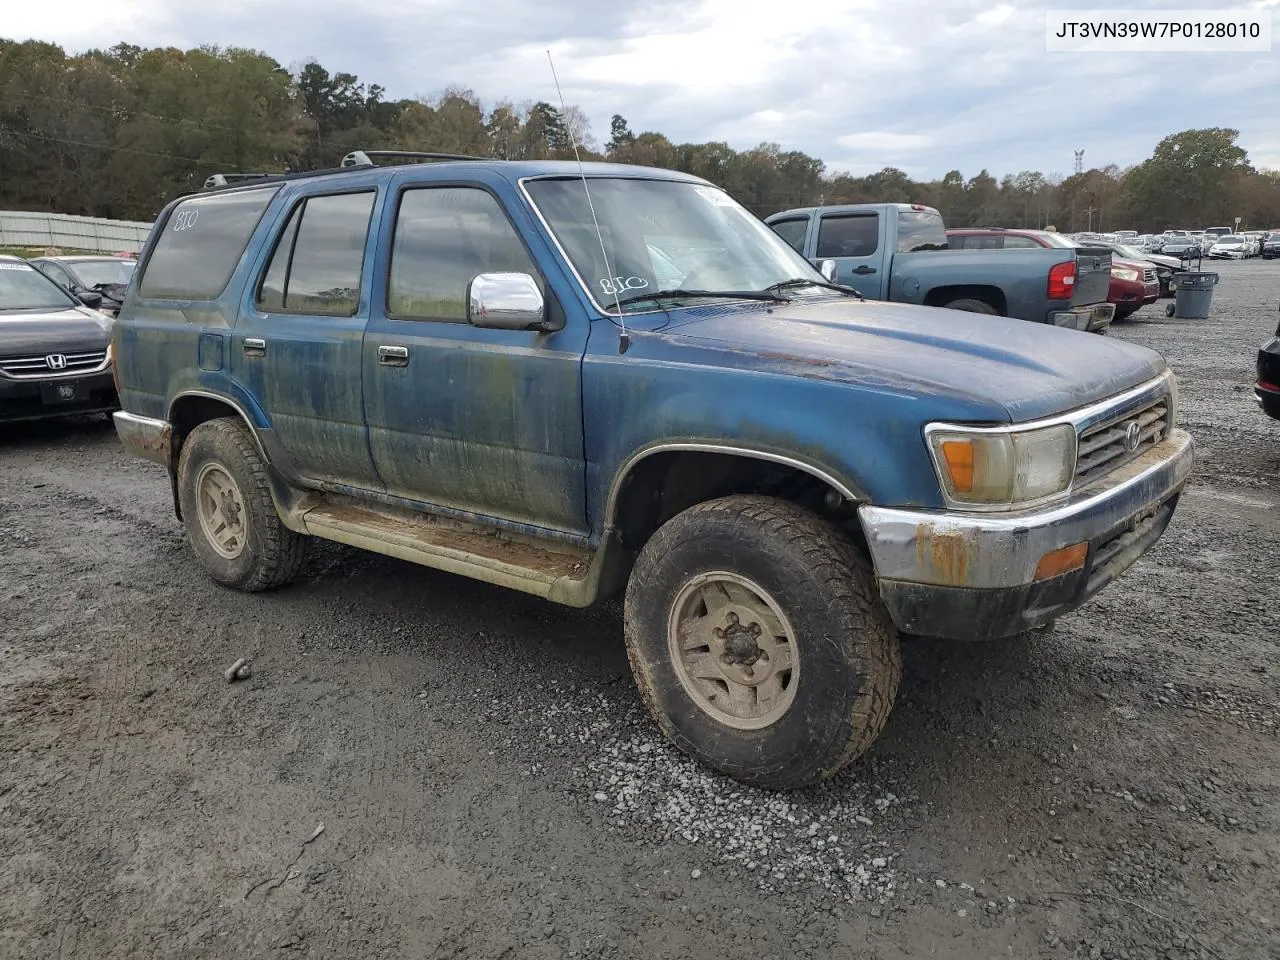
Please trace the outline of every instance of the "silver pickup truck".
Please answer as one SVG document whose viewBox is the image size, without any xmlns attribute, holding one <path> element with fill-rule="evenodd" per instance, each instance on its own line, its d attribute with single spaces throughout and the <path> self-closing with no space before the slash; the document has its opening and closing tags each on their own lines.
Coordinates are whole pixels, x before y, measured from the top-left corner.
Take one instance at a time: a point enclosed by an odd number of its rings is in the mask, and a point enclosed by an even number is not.
<svg viewBox="0 0 1280 960">
<path fill-rule="evenodd" d="M 1114 305 L 1107 302 L 1112 255 L 1105 247 L 949 250 L 944 220 L 935 208 L 912 204 L 861 204 L 794 209 L 772 215 L 764 221 L 784 240 L 823 271 L 831 281 L 856 288 L 866 298 L 943 307 L 1002 316 L 1096 332 L 1106 330 L 1114 317 Z"/>
</svg>

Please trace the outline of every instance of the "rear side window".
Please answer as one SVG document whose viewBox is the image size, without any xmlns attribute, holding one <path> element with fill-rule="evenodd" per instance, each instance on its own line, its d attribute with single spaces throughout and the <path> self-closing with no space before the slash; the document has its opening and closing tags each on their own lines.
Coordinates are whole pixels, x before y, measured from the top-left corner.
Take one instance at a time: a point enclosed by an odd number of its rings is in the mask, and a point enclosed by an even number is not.
<svg viewBox="0 0 1280 960">
<path fill-rule="evenodd" d="M 919 209 L 898 209 L 898 240 L 897 253 L 943 250 L 949 248 L 943 219 L 937 211 L 930 208 Z"/>
<path fill-rule="evenodd" d="M 278 188 L 272 187 L 193 197 L 178 204 L 168 218 L 147 262 L 139 288 L 141 297 L 195 300 L 214 300 L 224 290 L 266 208 Z"/>
<path fill-rule="evenodd" d="M 771 229 L 798 253 L 802 254 L 808 225 L 808 218 L 798 218 L 779 221 L 770 224 Z"/>
<path fill-rule="evenodd" d="M 1039 244 L 1030 238 L 1010 235 L 1004 238 L 1003 249 L 1022 249 L 1039 248 Z"/>
<path fill-rule="evenodd" d="M 387 312 L 395 318 L 459 322 L 467 322 L 467 292 L 470 281 L 480 273 L 513 272 L 529 274 L 542 285 L 541 278 L 521 240 L 497 201 L 485 190 L 468 187 L 411 188 L 403 192 L 396 221 L 388 285 Z"/>
<path fill-rule="evenodd" d="M 335 316 L 352 316 L 357 311 L 365 250 L 375 193 L 366 192 L 308 197 L 294 208 L 278 240 L 259 289 L 257 303 L 263 311 Z"/>
<path fill-rule="evenodd" d="M 879 213 L 825 216 L 821 219 L 816 252 L 816 258 L 863 257 L 873 255 L 878 250 Z"/>
</svg>

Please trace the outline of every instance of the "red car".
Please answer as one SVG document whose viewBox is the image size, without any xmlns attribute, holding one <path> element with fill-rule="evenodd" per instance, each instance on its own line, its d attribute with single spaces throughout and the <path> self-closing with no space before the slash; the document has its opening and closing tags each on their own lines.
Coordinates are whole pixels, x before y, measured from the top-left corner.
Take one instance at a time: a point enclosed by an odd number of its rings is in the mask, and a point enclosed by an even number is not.
<svg viewBox="0 0 1280 960">
<path fill-rule="evenodd" d="M 1118 259 L 1113 254 L 1108 300 L 1116 306 L 1114 320 L 1120 320 L 1129 316 L 1146 304 L 1154 303 L 1159 299 L 1160 287 L 1155 264 L 1145 261 Z M 1009 249 L 1038 247 L 1079 247 L 1085 245 L 1055 232 L 1028 229 L 971 228 L 947 230 L 949 245 L 955 248 L 982 249 Z"/>
</svg>

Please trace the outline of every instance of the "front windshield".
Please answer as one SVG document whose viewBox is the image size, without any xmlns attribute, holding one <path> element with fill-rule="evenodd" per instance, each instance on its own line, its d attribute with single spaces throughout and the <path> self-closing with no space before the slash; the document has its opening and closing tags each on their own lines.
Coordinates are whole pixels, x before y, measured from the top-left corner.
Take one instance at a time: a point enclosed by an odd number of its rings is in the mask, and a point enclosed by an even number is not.
<svg viewBox="0 0 1280 960">
<path fill-rule="evenodd" d="M 0 312 L 41 309 L 45 310 L 66 309 L 78 304 L 57 285 L 34 268 L 24 263 L 0 262 Z"/>
<path fill-rule="evenodd" d="M 93 289 L 99 285 L 116 284 L 127 285 L 136 265 L 134 261 L 121 258 L 110 260 L 77 261 L 69 264 L 86 288 Z"/>
<path fill-rule="evenodd" d="M 1222 245 L 1229 245 L 1240 244 L 1243 242 L 1243 238 L 1238 236 L 1222 235 L 1215 242 Z"/>
<path fill-rule="evenodd" d="M 527 181 L 528 192 L 598 305 L 612 311 L 614 300 L 674 289 L 705 291 L 762 291 L 773 284 L 800 277 L 821 284 L 824 278 L 776 234 L 722 190 L 706 185 L 679 181 L 624 178 L 590 178 L 590 207 L 580 178 L 552 178 Z M 621 307 L 626 312 L 654 310 L 654 302 L 639 300 Z M 601 232 L 598 237 L 592 217 L 592 205 Z"/>
</svg>

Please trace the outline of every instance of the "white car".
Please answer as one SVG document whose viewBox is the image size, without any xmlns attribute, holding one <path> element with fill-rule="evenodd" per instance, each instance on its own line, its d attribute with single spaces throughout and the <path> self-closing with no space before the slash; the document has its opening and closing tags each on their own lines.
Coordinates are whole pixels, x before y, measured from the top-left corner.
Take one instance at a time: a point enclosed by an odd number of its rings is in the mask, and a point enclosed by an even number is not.
<svg viewBox="0 0 1280 960">
<path fill-rule="evenodd" d="M 1209 259 L 1245 259 L 1254 255 L 1257 251 L 1255 246 L 1248 238 L 1238 235 L 1224 235 L 1214 242 L 1208 253 Z"/>
</svg>

